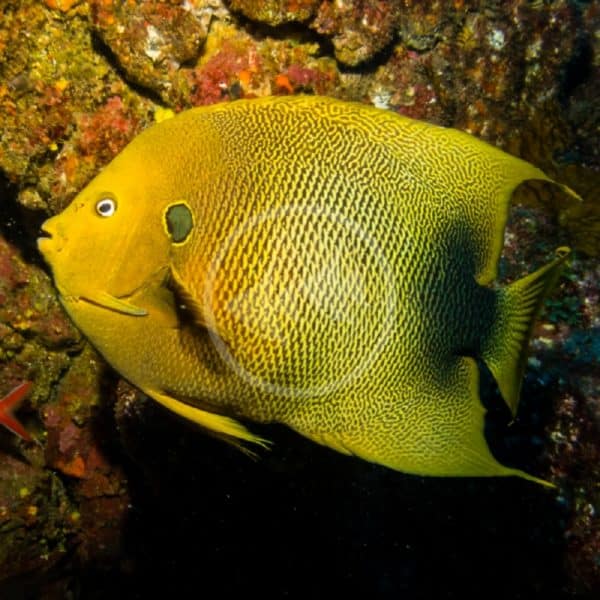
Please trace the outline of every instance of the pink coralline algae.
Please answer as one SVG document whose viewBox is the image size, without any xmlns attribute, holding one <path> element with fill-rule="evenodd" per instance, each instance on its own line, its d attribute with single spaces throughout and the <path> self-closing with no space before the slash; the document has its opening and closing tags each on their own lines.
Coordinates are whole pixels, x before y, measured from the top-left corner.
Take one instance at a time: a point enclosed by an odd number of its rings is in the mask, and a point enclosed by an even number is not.
<svg viewBox="0 0 600 600">
<path fill-rule="evenodd" d="M 139 128 L 139 122 L 125 106 L 121 97 L 114 96 L 107 99 L 104 105 L 92 114 L 81 114 L 76 117 L 78 130 L 77 145 L 80 152 L 83 156 L 92 156 L 104 162 L 113 158 L 132 139 Z"/>
<path fill-rule="evenodd" d="M 253 73 L 261 72 L 262 62 L 260 57 L 250 42 L 245 40 L 225 40 L 218 51 L 204 64 L 189 73 L 190 88 L 190 97 L 193 105 L 206 105 L 215 103 L 222 100 L 233 99 L 242 93 L 242 84 L 249 85 Z"/>
</svg>

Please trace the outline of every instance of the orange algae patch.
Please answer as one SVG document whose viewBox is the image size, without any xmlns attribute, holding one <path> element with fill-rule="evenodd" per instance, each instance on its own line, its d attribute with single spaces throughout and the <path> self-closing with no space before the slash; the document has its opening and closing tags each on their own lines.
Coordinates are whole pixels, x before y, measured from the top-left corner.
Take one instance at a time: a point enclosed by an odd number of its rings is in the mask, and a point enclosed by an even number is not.
<svg viewBox="0 0 600 600">
<path fill-rule="evenodd" d="M 75 455 L 71 460 L 67 461 L 62 459 L 58 459 L 55 464 L 56 467 L 65 474 L 78 478 L 82 478 L 85 474 L 86 468 L 85 462 L 80 455 Z"/>
<path fill-rule="evenodd" d="M 290 93 L 293 93 L 293 88 L 287 75 L 283 74 L 278 74 L 275 78 L 275 83 L 278 88 L 283 89 Z"/>
<path fill-rule="evenodd" d="M 244 70 L 240 71 L 238 76 L 240 82 L 244 87 L 248 87 L 250 83 L 251 79 L 251 73 L 249 69 L 242 69 Z"/>
<path fill-rule="evenodd" d="M 72 8 L 72 7 L 80 2 L 80 0 L 44 0 L 45 4 L 50 8 L 54 10 L 59 10 L 63 12 L 66 12 Z"/>
</svg>

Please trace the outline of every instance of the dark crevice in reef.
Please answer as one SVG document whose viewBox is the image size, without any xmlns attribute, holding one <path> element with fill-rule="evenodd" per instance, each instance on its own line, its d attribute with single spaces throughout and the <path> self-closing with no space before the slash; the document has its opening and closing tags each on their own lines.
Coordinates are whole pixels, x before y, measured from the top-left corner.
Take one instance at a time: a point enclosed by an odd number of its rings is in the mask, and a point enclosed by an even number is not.
<svg viewBox="0 0 600 600">
<path fill-rule="evenodd" d="M 563 71 L 559 95 L 559 99 L 562 105 L 566 106 L 570 97 L 577 88 L 588 81 L 592 75 L 593 69 L 593 49 L 589 37 L 581 32 L 576 39 L 575 47 L 571 56 L 565 65 Z"/>
<path fill-rule="evenodd" d="M 41 211 L 34 211 L 26 208 L 17 202 L 19 187 L 11 182 L 0 169 L 0 235 L 12 245 L 20 249 L 23 259 L 30 263 L 42 264 L 43 262 L 37 248 L 35 240 L 38 236 L 41 225 L 48 215 Z"/>
</svg>

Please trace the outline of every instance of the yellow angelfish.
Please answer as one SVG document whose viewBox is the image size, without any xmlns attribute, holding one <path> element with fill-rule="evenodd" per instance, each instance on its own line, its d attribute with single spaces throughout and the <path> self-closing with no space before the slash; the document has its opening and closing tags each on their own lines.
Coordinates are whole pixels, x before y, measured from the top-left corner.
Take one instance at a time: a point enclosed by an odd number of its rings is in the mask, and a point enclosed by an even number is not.
<svg viewBox="0 0 600 600">
<path fill-rule="evenodd" d="M 404 472 L 440 476 L 531 476 L 498 463 L 484 439 L 484 410 L 479 399 L 477 356 L 485 360 L 511 410 L 516 412 L 532 321 L 568 255 L 567 249 L 541 269 L 502 289 L 493 289 L 511 194 L 521 182 L 531 179 L 552 181 L 539 169 L 459 131 L 442 128 L 363 105 L 318 97 L 245 100 L 186 111 L 143 132 L 77 196 L 67 210 L 45 222 L 38 247 L 51 267 L 63 305 L 75 323 L 118 372 L 158 402 L 230 441 L 265 442 L 247 430 L 237 418 L 283 423 L 318 443 Z"/>
</svg>

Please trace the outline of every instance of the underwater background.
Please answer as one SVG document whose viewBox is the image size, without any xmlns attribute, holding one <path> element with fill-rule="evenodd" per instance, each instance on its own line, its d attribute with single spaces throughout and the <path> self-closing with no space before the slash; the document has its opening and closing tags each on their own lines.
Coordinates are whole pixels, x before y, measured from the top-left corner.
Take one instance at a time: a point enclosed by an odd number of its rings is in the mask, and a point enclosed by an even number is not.
<svg viewBox="0 0 600 600">
<path fill-rule="evenodd" d="M 273 597 L 298 597 L 353 593 L 378 598 L 458 598 L 474 592 L 487 598 L 597 598 L 600 592 L 600 310 L 598 306 L 600 270 L 600 3 L 592 1 L 396 0 L 164 0 L 0 0 L 0 397 L 26 379 L 35 384 L 18 416 L 39 443 L 27 443 L 3 428 L 0 432 L 0 599 L 145 598 L 169 594 L 184 598 L 250 592 Z M 572 245 L 576 254 L 536 324 L 518 417 L 513 423 L 489 377 L 483 379 L 481 395 L 489 411 L 487 438 L 501 460 L 556 483 L 556 491 L 515 479 L 418 478 L 389 470 L 320 447 L 281 426 L 252 426 L 275 444 L 254 460 L 178 419 L 120 379 L 93 350 L 64 314 L 35 243 L 41 221 L 63 209 L 93 176 L 143 129 L 186 108 L 243 98 L 303 93 L 319 94 L 368 103 L 419 119 L 464 130 L 529 161 L 582 196 L 579 204 L 548 186 L 524 186 L 516 197 L 505 239 L 499 279 L 512 280 L 544 264 L 558 245 Z"/>
</svg>

